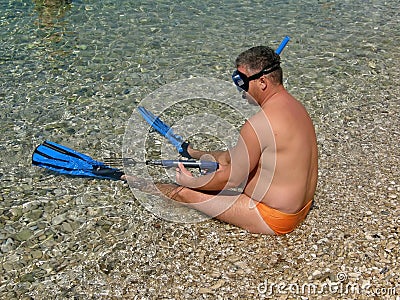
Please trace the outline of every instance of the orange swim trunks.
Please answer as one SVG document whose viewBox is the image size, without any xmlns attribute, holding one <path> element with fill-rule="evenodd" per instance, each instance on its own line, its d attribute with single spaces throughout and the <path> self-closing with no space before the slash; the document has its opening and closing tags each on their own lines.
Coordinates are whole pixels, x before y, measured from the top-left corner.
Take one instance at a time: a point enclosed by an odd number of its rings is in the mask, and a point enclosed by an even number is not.
<svg viewBox="0 0 400 300">
<path fill-rule="evenodd" d="M 298 212 L 293 214 L 284 213 L 278 210 L 272 208 L 261 202 L 257 203 L 257 208 L 266 224 L 278 235 L 286 234 L 294 230 L 297 226 L 300 223 L 304 220 L 312 205 L 312 199 Z"/>
</svg>

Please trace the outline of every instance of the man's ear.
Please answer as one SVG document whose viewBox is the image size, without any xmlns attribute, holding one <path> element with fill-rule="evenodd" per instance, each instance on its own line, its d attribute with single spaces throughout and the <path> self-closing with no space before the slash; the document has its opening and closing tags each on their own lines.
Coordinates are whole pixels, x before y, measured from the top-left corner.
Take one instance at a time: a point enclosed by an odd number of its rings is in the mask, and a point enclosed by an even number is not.
<svg viewBox="0 0 400 300">
<path fill-rule="evenodd" d="M 263 75 L 263 77 L 262 75 L 259 79 L 259 82 L 260 86 L 263 91 L 267 88 L 269 83 L 267 78 L 265 78 L 267 77 Z"/>
</svg>

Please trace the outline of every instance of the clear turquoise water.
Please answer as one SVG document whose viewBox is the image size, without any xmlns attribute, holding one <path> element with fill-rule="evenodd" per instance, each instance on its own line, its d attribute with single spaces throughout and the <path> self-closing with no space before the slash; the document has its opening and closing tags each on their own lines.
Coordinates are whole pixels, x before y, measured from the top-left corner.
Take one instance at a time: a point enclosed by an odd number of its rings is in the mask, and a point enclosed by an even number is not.
<svg viewBox="0 0 400 300">
<path fill-rule="evenodd" d="M 380 100 L 380 93 L 398 91 L 399 82 L 397 70 L 399 58 L 399 5 L 397 1 L 303 1 L 295 3 L 290 1 L 246 1 L 239 4 L 235 1 L 226 1 L 217 4 L 211 1 L 187 1 L 183 3 L 171 1 L 118 1 L 74 1 L 68 5 L 59 5 L 64 1 L 54 1 L 54 6 L 45 7 L 38 1 L 2 1 L 0 5 L 1 14 L 0 65 L 1 144 L 2 173 L 18 172 L 23 165 L 32 176 L 28 158 L 34 146 L 46 138 L 84 148 L 90 147 L 92 154 L 108 150 L 118 153 L 125 124 L 135 104 L 149 93 L 165 83 L 194 76 L 207 76 L 228 80 L 233 69 L 233 61 L 237 54 L 252 45 L 265 44 L 276 47 L 285 34 L 293 38 L 283 54 L 287 88 L 305 104 L 316 121 L 322 115 L 342 109 Z"/>
<path fill-rule="evenodd" d="M 396 191 L 400 174 L 398 168 L 399 114 L 400 6 L 398 0 L 380 1 L 222 1 L 74 1 L 70 4 L 54 1 L 45 7 L 38 1 L 0 1 L 0 165 L 1 213 L 7 214 L 10 209 L 36 201 L 62 201 L 71 209 L 75 209 L 74 203 L 108 206 L 109 196 L 118 188 L 123 197 L 130 197 L 130 191 L 103 181 L 91 182 L 51 175 L 31 166 L 32 150 L 45 139 L 68 145 L 97 158 L 120 152 L 126 123 L 136 105 L 148 94 L 166 83 L 195 76 L 206 76 L 230 81 L 235 57 L 250 46 L 264 44 L 275 48 L 286 34 L 293 38 L 282 54 L 286 88 L 306 106 L 316 126 L 320 152 L 320 184 L 316 196 L 322 202 L 339 201 L 344 196 L 368 205 L 385 196 L 386 186 Z M 2 219 L 2 229 L 11 224 Z M 115 213 L 107 208 L 105 214 Z M 129 218 L 129 204 L 125 217 Z M 2 243 L 8 237 L 1 235 Z M 120 207 L 123 216 L 124 207 Z"/>
</svg>

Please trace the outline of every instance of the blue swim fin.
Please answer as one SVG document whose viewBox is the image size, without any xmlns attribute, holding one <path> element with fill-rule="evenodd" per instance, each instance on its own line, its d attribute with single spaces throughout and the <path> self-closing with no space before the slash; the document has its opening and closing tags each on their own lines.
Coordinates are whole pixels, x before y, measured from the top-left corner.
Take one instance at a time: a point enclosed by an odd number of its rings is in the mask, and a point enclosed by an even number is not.
<svg viewBox="0 0 400 300">
<path fill-rule="evenodd" d="M 104 163 L 93 159 L 89 156 L 78 152 L 65 146 L 50 141 L 46 141 L 36 147 L 32 156 L 32 164 L 44 168 L 54 171 L 61 174 L 82 177 L 88 177 L 100 179 L 120 180 L 121 176 L 125 174 L 119 169 L 113 168 L 104 164 Z"/>
<path fill-rule="evenodd" d="M 181 136 L 174 133 L 170 126 L 169 126 L 151 112 L 143 107 L 144 106 L 139 106 L 138 109 L 143 118 L 151 125 L 153 129 L 154 129 L 163 136 L 166 137 L 182 156 L 190 159 L 191 157 L 187 150 L 189 143 L 182 138 Z"/>
</svg>

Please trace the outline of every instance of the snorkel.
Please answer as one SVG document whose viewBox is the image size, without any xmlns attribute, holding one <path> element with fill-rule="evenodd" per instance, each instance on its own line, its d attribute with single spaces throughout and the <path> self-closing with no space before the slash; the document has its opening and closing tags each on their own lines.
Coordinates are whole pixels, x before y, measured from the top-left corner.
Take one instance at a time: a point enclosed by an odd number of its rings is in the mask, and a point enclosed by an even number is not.
<svg viewBox="0 0 400 300">
<path fill-rule="evenodd" d="M 276 54 L 280 55 L 283 50 L 287 44 L 290 40 L 290 37 L 289 36 L 285 36 L 285 37 L 282 41 L 278 47 L 275 52 Z"/>
</svg>

